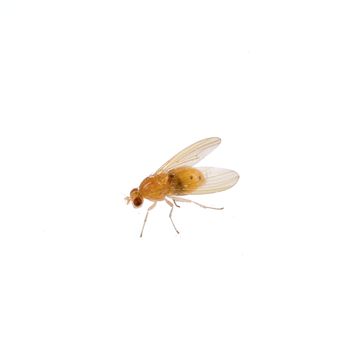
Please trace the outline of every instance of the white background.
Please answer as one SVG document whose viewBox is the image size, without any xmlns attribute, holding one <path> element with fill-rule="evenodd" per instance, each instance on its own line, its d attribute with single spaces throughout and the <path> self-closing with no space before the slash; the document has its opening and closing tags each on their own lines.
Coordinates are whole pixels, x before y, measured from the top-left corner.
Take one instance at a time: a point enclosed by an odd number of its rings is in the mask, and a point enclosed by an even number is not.
<svg viewBox="0 0 350 350">
<path fill-rule="evenodd" d="M 347 1 L 248 1 L 221 1 L 2 1 L 0 7 L 0 231 L 0 349 L 350 349 L 349 227 L 349 163 L 350 25 Z M 239 172 L 241 177 L 237 185 L 227 192 L 195 198 L 206 204 L 226 207 L 224 211 L 211 211 L 185 204 L 174 211 L 174 219 L 182 234 L 176 236 L 168 217 L 169 208 L 163 203 L 152 211 L 142 239 L 139 234 L 148 203 L 138 210 L 126 205 L 123 198 L 148 175 L 174 154 L 195 141 L 208 136 L 220 136 L 223 141 L 220 147 L 200 164 L 231 168 Z"/>
</svg>

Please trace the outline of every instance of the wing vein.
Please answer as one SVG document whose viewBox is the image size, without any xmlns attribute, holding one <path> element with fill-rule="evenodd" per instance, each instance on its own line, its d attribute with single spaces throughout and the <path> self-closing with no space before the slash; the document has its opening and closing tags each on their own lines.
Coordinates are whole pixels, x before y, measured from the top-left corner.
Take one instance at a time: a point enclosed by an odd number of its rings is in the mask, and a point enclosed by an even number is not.
<svg viewBox="0 0 350 350">
<path fill-rule="evenodd" d="M 185 166 L 192 166 L 197 163 L 210 153 L 221 143 L 221 139 L 217 137 L 212 137 L 205 139 L 201 140 L 187 147 L 178 153 L 159 168 L 156 173 L 166 172 L 176 167 Z"/>
</svg>

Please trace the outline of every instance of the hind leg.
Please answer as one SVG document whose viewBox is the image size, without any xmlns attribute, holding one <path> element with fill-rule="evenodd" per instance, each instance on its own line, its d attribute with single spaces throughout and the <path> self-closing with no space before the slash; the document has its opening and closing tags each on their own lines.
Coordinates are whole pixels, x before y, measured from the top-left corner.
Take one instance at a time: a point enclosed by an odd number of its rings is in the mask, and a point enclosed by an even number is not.
<svg viewBox="0 0 350 350">
<path fill-rule="evenodd" d="M 212 207 L 206 206 L 197 202 L 184 198 L 180 197 L 171 197 L 171 199 L 172 199 L 179 202 L 192 203 L 206 209 L 210 209 L 219 210 L 225 209 L 223 207 L 219 208 L 215 207 Z"/>
</svg>

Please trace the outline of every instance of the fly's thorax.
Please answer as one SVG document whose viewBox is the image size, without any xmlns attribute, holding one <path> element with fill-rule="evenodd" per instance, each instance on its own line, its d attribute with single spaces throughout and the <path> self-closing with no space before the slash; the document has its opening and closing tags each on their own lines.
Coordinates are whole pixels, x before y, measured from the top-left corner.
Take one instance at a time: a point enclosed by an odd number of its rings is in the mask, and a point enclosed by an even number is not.
<svg viewBox="0 0 350 350">
<path fill-rule="evenodd" d="M 170 170 L 168 173 L 168 180 L 170 188 L 170 194 L 176 195 L 180 195 L 189 194 L 205 183 L 205 177 L 203 173 L 199 170 L 195 168 L 189 167 L 181 167 Z"/>
<path fill-rule="evenodd" d="M 168 194 L 169 190 L 168 173 L 159 173 L 161 174 L 156 174 L 148 177 L 144 179 L 140 185 L 139 189 L 142 196 L 147 199 L 155 201 L 164 200 L 165 196 Z"/>
</svg>

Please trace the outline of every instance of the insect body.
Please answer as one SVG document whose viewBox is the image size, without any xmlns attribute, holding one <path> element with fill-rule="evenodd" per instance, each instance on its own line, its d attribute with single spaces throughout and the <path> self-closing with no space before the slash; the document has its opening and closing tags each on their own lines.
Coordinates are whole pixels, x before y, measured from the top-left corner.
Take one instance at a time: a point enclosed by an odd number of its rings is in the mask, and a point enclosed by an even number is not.
<svg viewBox="0 0 350 350">
<path fill-rule="evenodd" d="M 205 206 L 181 196 L 190 195 L 207 194 L 226 190 L 237 183 L 239 176 L 235 171 L 221 168 L 203 167 L 196 168 L 191 167 L 202 159 L 220 144 L 220 138 L 214 137 L 199 141 L 180 152 L 163 165 L 156 173 L 144 179 L 138 188 L 131 190 L 129 197 L 126 197 L 127 203 L 132 202 L 135 208 L 142 206 L 144 198 L 154 202 L 148 209 L 141 232 L 141 237 L 148 217 L 149 211 L 153 209 L 158 201 L 164 200 L 171 208 L 169 216 L 174 227 L 177 233 L 179 233 L 172 219 L 173 205 L 172 200 L 177 207 L 176 201 L 183 202 L 191 202 L 204 208 L 217 209 L 224 209 Z"/>
</svg>

